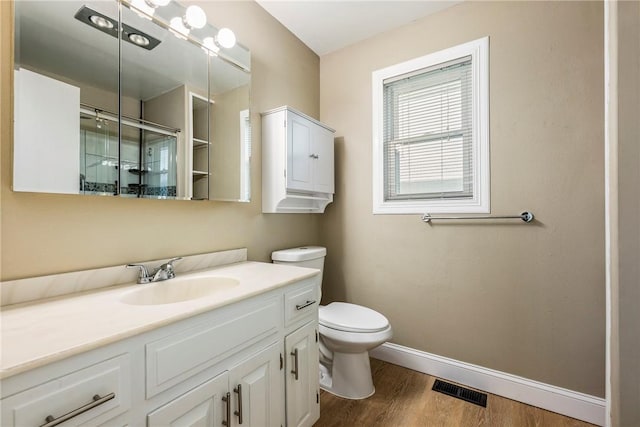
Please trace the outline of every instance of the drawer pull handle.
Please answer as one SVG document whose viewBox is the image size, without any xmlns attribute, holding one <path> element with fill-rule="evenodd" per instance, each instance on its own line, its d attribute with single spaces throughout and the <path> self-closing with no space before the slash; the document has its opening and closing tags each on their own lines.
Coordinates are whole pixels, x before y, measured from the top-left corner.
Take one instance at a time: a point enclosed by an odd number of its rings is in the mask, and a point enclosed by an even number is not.
<svg viewBox="0 0 640 427">
<path fill-rule="evenodd" d="M 234 411 L 234 415 L 238 416 L 238 423 L 241 424 L 243 423 L 243 419 L 242 400 L 242 391 L 241 384 L 238 384 L 237 388 L 234 388 L 233 391 L 238 394 L 238 410 Z"/>
<path fill-rule="evenodd" d="M 305 303 L 300 305 L 296 305 L 296 310 L 301 310 L 316 303 L 316 301 L 315 300 L 311 301 L 312 300 L 307 300 Z"/>
<path fill-rule="evenodd" d="M 226 420 L 223 420 L 222 423 L 225 426 L 230 426 L 231 424 L 231 399 L 230 394 L 228 391 L 225 396 L 222 397 L 222 399 L 225 403 L 226 405 Z"/>
<path fill-rule="evenodd" d="M 298 360 L 299 360 L 298 354 L 298 350 L 297 348 L 292 352 L 289 354 L 294 357 L 294 369 L 290 372 L 295 375 L 294 376 L 295 380 L 297 381 L 299 377 L 299 364 Z"/>
<path fill-rule="evenodd" d="M 77 416 L 111 400 L 115 398 L 115 394 L 113 392 L 101 397 L 97 394 L 93 396 L 93 400 L 89 403 L 68 413 L 56 418 L 52 415 L 48 415 L 45 419 L 46 422 L 39 427 L 53 427 L 58 425 Z"/>
</svg>

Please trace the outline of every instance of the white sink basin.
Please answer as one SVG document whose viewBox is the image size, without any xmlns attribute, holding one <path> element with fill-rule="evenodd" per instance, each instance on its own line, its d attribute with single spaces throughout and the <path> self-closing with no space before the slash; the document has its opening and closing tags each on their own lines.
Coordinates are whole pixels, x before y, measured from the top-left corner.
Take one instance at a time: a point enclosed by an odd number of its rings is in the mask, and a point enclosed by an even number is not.
<svg viewBox="0 0 640 427">
<path fill-rule="evenodd" d="M 126 293 L 119 298 L 121 302 L 133 305 L 155 305 L 175 303 L 206 297 L 239 285 L 239 281 L 233 278 L 221 277 L 196 277 L 192 278 L 178 278 L 151 284 L 143 284 L 137 289 Z"/>
</svg>

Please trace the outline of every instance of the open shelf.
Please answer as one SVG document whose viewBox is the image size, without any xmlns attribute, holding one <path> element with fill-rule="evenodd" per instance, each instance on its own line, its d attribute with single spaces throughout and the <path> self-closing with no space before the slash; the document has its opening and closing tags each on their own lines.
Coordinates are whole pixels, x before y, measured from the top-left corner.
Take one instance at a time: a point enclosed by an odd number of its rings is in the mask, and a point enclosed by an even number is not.
<svg viewBox="0 0 640 427">
<path fill-rule="evenodd" d="M 196 138 L 192 138 L 193 144 L 193 148 L 201 148 L 210 145 L 210 143 L 209 141 Z"/>
</svg>

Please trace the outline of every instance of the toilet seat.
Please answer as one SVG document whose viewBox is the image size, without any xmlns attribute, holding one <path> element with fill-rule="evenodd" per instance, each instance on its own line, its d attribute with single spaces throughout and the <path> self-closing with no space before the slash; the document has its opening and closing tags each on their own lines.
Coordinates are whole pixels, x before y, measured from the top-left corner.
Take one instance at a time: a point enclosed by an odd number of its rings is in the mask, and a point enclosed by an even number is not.
<svg viewBox="0 0 640 427">
<path fill-rule="evenodd" d="M 334 302 L 324 306 L 319 306 L 319 322 L 322 326 L 339 331 L 358 333 L 371 333 L 383 331 L 389 328 L 389 323 L 386 317 L 372 309 L 354 304 L 339 302 Z"/>
</svg>

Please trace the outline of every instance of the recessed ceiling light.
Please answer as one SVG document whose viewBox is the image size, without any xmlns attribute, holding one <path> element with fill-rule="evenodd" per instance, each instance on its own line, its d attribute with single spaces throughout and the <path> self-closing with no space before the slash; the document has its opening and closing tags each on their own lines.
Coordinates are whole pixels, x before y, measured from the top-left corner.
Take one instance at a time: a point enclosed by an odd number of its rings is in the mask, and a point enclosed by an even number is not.
<svg viewBox="0 0 640 427">
<path fill-rule="evenodd" d="M 89 18 L 92 23 L 97 26 L 101 28 L 107 29 L 111 29 L 114 28 L 114 24 L 109 20 L 104 18 L 104 17 L 97 15 L 91 15 Z"/>
<path fill-rule="evenodd" d="M 119 24 L 117 18 L 110 17 L 91 9 L 85 5 L 78 10 L 74 17 L 78 20 L 112 37 L 117 38 L 119 36 L 117 28 L 120 26 L 122 29 L 122 40 L 150 51 L 160 44 L 160 40 L 140 30 L 130 26 L 123 22 Z"/>
<path fill-rule="evenodd" d="M 150 42 L 148 38 L 139 34 L 133 33 L 127 35 L 130 41 L 140 46 L 145 46 L 149 45 Z"/>
</svg>

